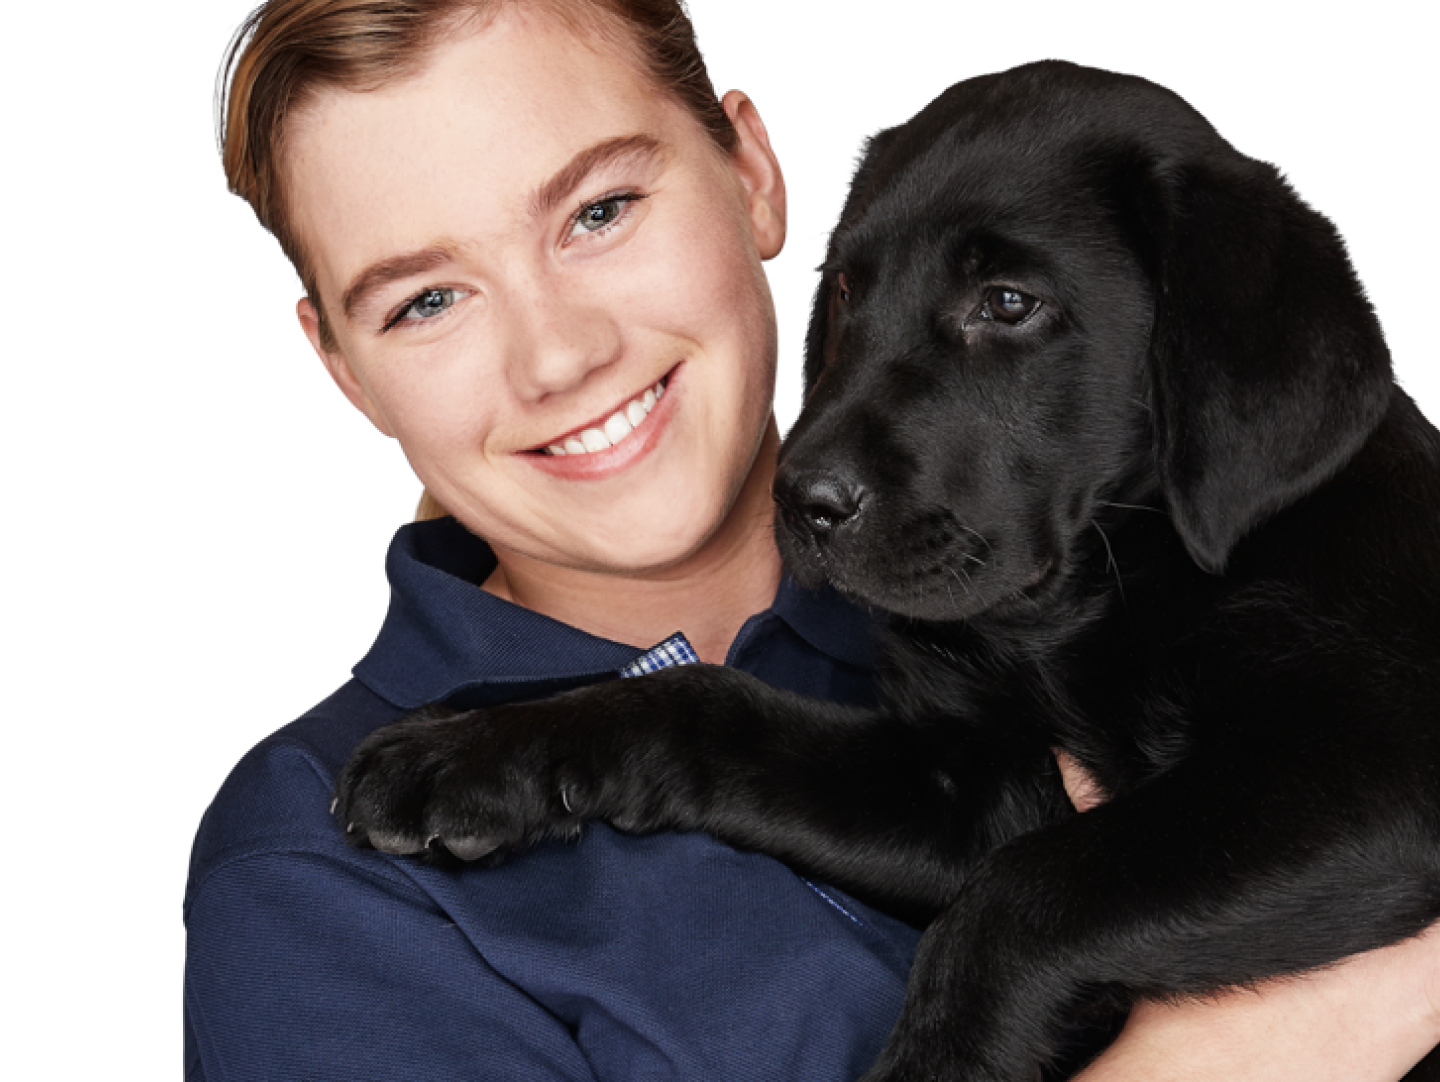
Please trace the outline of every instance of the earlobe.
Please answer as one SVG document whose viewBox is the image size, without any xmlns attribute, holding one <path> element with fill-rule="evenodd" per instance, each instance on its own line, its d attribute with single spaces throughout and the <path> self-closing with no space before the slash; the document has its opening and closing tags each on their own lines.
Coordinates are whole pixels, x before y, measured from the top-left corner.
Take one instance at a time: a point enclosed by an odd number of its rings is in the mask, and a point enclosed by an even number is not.
<svg viewBox="0 0 1440 1082">
<path fill-rule="evenodd" d="M 319 313 L 308 297 L 302 297 L 297 303 L 296 313 L 305 335 L 332 378 L 346 398 L 384 435 L 393 438 L 394 434 L 384 416 L 372 400 L 342 352 L 328 346 L 322 333 Z"/>
<path fill-rule="evenodd" d="M 779 163 L 770 145 L 767 131 L 753 102 L 742 91 L 732 90 L 724 95 L 722 106 L 739 136 L 740 144 L 731 159 L 748 194 L 751 222 L 761 259 L 770 259 L 779 254 L 784 244 L 786 233 L 786 194 L 784 180 Z"/>
</svg>

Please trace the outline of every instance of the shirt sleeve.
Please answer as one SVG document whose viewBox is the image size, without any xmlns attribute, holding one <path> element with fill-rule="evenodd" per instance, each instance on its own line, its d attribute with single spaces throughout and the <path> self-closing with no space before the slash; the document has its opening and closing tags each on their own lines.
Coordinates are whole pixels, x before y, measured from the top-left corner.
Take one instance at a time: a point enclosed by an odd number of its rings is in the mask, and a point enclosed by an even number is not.
<svg viewBox="0 0 1440 1082">
<path fill-rule="evenodd" d="M 314 1080 L 452 1082 L 525 1079 L 541 1082 L 595 1082 L 591 1070 L 563 1022 L 496 973 L 436 903 L 398 871 L 340 848 L 338 852 L 287 850 L 248 852 L 213 867 L 193 893 L 188 910 L 184 1008 L 187 1082 Z"/>
</svg>

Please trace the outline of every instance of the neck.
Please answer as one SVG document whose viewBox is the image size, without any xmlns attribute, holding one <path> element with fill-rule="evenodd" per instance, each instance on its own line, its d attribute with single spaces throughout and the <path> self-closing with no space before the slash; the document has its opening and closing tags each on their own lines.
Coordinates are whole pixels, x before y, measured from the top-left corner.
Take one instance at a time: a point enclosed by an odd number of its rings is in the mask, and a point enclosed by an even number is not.
<svg viewBox="0 0 1440 1082">
<path fill-rule="evenodd" d="M 745 620 L 772 604 L 782 571 L 774 540 L 771 489 L 779 443 L 778 430 L 772 418 L 745 483 L 721 525 L 696 552 L 665 568 L 631 574 L 560 567 L 496 548 L 498 564 L 484 588 L 505 599 L 595 635 L 642 648 L 652 646 L 678 630 L 683 631 L 702 661 L 721 664 Z"/>
</svg>

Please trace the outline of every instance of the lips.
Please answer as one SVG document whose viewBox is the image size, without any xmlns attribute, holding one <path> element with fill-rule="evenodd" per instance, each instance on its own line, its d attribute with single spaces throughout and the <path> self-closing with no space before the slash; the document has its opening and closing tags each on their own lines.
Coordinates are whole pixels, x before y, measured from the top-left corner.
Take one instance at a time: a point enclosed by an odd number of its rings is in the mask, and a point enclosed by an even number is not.
<svg viewBox="0 0 1440 1082">
<path fill-rule="evenodd" d="M 555 457 L 591 454 L 607 450 L 622 443 L 643 425 L 651 411 L 664 394 L 666 378 L 662 379 L 616 411 L 602 422 L 585 427 L 557 440 L 542 449 L 542 453 Z"/>
</svg>

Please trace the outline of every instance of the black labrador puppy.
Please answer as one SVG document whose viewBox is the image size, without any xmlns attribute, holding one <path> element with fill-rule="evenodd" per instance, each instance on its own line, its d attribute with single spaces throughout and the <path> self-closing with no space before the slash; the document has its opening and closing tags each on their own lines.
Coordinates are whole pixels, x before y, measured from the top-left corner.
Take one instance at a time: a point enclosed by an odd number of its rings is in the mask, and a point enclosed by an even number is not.
<svg viewBox="0 0 1440 1082">
<path fill-rule="evenodd" d="M 895 913 L 929 920 L 902 1020 L 869 1079 L 1031 1080 L 1081 1013 L 1296 973 L 1411 936 L 1440 917 L 1440 436 L 1393 381 L 1383 335 L 1332 225 L 1296 196 L 1273 167 L 1240 155 L 1176 95 L 1142 80 L 1049 61 L 962 83 L 869 144 L 828 251 L 808 336 L 806 409 L 783 447 L 776 487 L 780 545 L 791 572 L 892 614 L 883 661 L 884 706 L 872 713 L 806 701 L 717 666 L 671 671 L 481 713 L 431 711 L 375 732 L 338 781 L 338 813 L 361 840 L 398 853 L 439 847 L 470 858 L 604 818 L 627 830 L 700 830 L 773 855 Z M 1069 751 L 1110 795 L 1099 809 L 1076 815 L 1066 798 L 1051 749 Z M 1434 1054 L 1411 1077 L 1440 1078 Z"/>
</svg>

